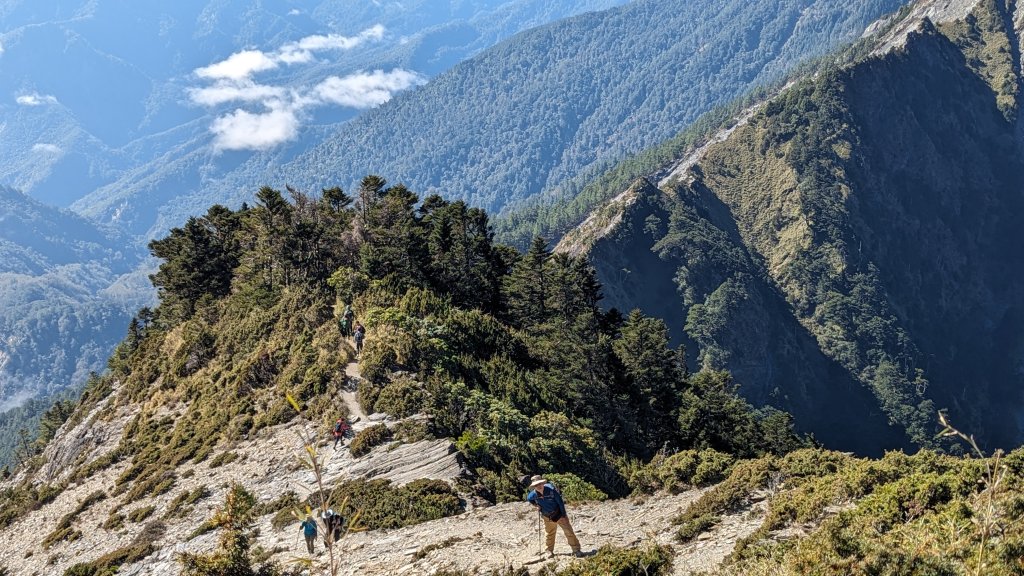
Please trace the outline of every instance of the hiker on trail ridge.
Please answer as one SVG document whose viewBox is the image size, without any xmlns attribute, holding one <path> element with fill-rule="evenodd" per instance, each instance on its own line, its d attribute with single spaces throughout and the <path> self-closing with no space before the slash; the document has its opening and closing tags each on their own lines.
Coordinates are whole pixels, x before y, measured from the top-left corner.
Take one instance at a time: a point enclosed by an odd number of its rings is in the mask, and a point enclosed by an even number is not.
<svg viewBox="0 0 1024 576">
<path fill-rule="evenodd" d="M 340 323 L 342 336 L 347 337 L 351 336 L 352 325 L 355 316 L 354 312 L 349 304 L 346 304 L 341 316 L 341 321 Z"/>
<path fill-rule="evenodd" d="M 543 519 L 546 539 L 546 553 L 548 558 L 553 557 L 556 534 L 556 527 L 561 527 L 574 556 L 581 556 L 580 544 L 569 521 L 563 499 L 556 487 L 541 476 L 533 476 L 530 485 L 530 491 L 527 496 L 527 501 L 538 508 L 539 513 Z"/>
<path fill-rule="evenodd" d="M 314 552 L 314 544 L 317 534 L 317 526 L 316 522 L 311 515 L 307 514 L 305 520 L 301 523 L 300 527 L 303 531 L 308 551 L 311 556 Z"/>
<path fill-rule="evenodd" d="M 332 509 L 328 509 L 323 515 L 323 520 L 327 528 L 327 531 L 324 537 L 325 543 L 329 545 L 330 542 L 337 542 L 342 537 L 342 528 L 344 521 L 343 517 Z"/>
<path fill-rule="evenodd" d="M 357 354 L 361 353 L 364 338 L 366 333 L 365 329 L 361 323 L 356 322 L 354 330 L 354 337 L 356 345 L 356 352 Z"/>
<path fill-rule="evenodd" d="M 350 426 L 344 418 L 339 418 L 334 425 L 333 429 L 334 445 L 335 451 L 339 442 L 343 440 L 344 436 L 350 428 Z"/>
</svg>

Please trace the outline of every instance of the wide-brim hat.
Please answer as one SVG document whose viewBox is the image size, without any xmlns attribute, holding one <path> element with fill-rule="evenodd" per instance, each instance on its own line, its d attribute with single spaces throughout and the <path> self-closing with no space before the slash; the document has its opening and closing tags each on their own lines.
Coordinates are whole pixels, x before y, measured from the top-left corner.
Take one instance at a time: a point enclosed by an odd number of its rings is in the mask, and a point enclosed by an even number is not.
<svg viewBox="0 0 1024 576">
<path fill-rule="evenodd" d="M 536 478 L 530 483 L 529 487 L 532 489 L 547 483 L 547 480 L 543 478 Z"/>
</svg>

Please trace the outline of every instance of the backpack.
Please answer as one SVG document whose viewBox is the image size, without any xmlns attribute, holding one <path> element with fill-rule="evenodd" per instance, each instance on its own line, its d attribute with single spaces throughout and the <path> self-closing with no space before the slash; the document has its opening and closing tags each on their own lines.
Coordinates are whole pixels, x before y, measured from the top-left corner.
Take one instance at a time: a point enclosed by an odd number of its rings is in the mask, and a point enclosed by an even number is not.
<svg viewBox="0 0 1024 576">
<path fill-rule="evenodd" d="M 338 434 L 342 433 L 344 429 L 344 425 L 342 421 L 340 420 L 335 423 L 334 429 L 334 433 Z"/>
</svg>

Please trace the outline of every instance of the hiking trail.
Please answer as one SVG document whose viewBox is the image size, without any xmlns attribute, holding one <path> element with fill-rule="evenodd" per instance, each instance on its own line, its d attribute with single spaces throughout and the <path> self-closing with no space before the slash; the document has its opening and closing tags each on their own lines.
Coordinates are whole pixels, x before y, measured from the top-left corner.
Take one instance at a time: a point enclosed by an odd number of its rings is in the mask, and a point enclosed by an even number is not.
<svg viewBox="0 0 1024 576">
<path fill-rule="evenodd" d="M 345 370 L 346 376 L 352 384 L 343 391 L 341 395 L 343 400 L 348 408 L 351 420 L 358 418 L 358 423 L 360 428 L 365 427 L 369 421 L 368 416 L 363 410 L 357 399 L 356 386 L 362 377 L 357 360 L 346 365 Z"/>
</svg>

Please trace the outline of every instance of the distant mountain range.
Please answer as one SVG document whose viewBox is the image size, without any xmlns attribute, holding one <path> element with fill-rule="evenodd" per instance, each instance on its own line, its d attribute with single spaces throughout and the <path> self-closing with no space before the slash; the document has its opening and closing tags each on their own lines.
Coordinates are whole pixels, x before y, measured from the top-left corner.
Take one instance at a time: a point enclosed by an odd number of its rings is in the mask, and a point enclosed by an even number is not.
<svg viewBox="0 0 1024 576">
<path fill-rule="evenodd" d="M 727 1 L 712 5 L 647 0 L 546 25 L 487 48 L 519 30 L 575 14 L 618 6 L 618 0 L 583 0 L 552 5 L 534 0 L 437 3 L 293 2 L 274 7 L 242 1 L 162 3 L 148 0 L 125 7 L 107 2 L 0 2 L 0 85 L 12 87 L 0 102 L 0 182 L 114 228 L 125 264 L 88 259 L 9 278 L 0 305 L 9 335 L 30 333 L 26 318 L 40 318 L 38 326 L 61 325 L 67 334 L 7 338 L 0 390 L 56 390 L 103 366 L 99 361 L 123 332 L 126 318 L 152 297 L 146 281 L 145 243 L 215 202 L 239 205 L 265 184 L 312 190 L 350 182 L 372 171 L 408 184 L 422 194 L 438 191 L 496 209 L 577 178 L 679 130 L 702 111 L 784 73 L 802 59 L 856 36 L 872 19 L 900 4 L 895 0 L 865 0 L 841 6 L 807 0 L 789 0 L 755 4 Z M 66 322 L 70 309 L 104 308 L 83 322 Z M 32 314 L 24 315 L 25 291 L 33 291 Z M 18 236 L 8 240 L 25 249 L 35 240 Z M 479 51 L 479 55 L 446 73 L 446 68 Z M 80 346 L 95 347 L 96 354 L 78 352 Z M 63 239 L 81 244 L 88 237 Z M 48 363 L 57 354 L 67 361 Z M 38 361 L 45 374 L 32 371 Z"/>
<path fill-rule="evenodd" d="M 603 9 L 620 4 L 625 0 L 579 0 L 555 4 L 523 0 L 481 0 L 470 2 L 364 2 L 356 0 L 291 1 L 270 5 L 249 0 L 159 2 L 61 1 L 29 2 L 5 0 L 0 5 L 0 84 L 8 89 L 0 97 L 0 181 L 46 202 L 65 206 L 100 187 L 120 181 L 148 163 L 162 164 L 186 151 L 205 151 L 195 169 L 202 173 L 229 168 L 238 158 L 214 154 L 213 145 L 227 133 L 226 149 L 251 149 L 266 145 L 245 129 L 267 133 L 284 129 L 272 143 L 311 141 L 308 126 L 327 126 L 351 118 L 357 110 L 382 102 L 395 92 L 421 82 L 517 31 L 587 10 Z M 171 195 L 181 191 L 179 182 L 166 181 Z"/>
<path fill-rule="evenodd" d="M 412 90 L 346 124 L 306 129 L 294 142 L 253 154 L 228 153 L 210 165 L 208 149 L 189 147 L 145 165 L 74 203 L 75 210 L 104 222 L 117 222 L 138 234 L 153 235 L 203 209 L 211 198 L 237 205 L 248 198 L 255 186 L 289 184 L 308 191 L 336 185 L 349 188 L 368 172 L 377 173 L 422 193 L 441 193 L 495 211 L 541 193 L 554 193 L 572 179 L 584 180 L 624 157 L 678 133 L 700 114 L 766 82 L 779 78 L 806 57 L 823 54 L 842 42 L 857 38 L 871 21 L 901 5 L 899 0 L 865 0 L 843 4 L 806 0 L 779 0 L 755 3 L 726 0 L 710 3 L 683 3 L 667 0 L 641 0 L 618 8 L 589 13 L 523 32 L 442 74 L 420 89 Z M 407 60 L 395 59 L 393 65 L 408 67 Z"/>
<path fill-rule="evenodd" d="M 1020 32 L 1024 11 L 1001 2 L 921 2 L 878 26 L 879 35 L 846 53 L 852 64 L 825 66 L 742 118 L 705 147 L 680 156 L 661 181 L 641 180 L 599 209 L 561 243 L 560 250 L 591 254 L 610 305 L 664 317 L 697 367 L 730 369 L 750 399 L 792 410 L 799 424 L 830 445 L 864 452 L 936 443 L 937 411 L 944 408 L 988 449 L 1017 447 L 1024 438 L 1024 231 L 1024 122 L 1021 117 Z"/>
</svg>

